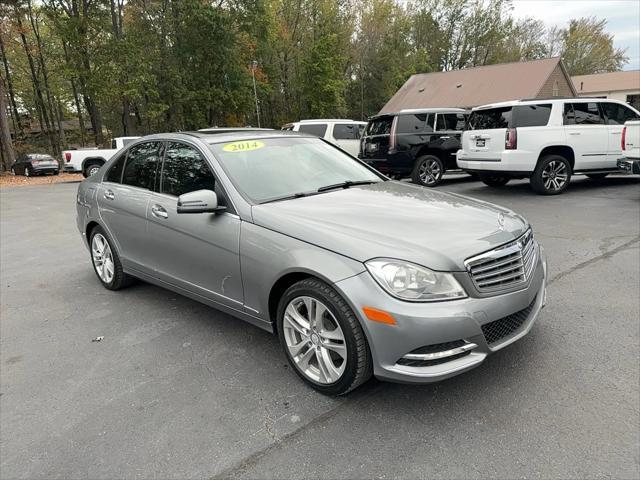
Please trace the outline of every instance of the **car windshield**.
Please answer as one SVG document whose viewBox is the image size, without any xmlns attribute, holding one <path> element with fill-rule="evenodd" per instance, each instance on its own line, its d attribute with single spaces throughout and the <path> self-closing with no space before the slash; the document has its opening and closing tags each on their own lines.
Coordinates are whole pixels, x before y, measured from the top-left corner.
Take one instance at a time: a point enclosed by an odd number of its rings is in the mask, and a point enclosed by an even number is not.
<svg viewBox="0 0 640 480">
<path fill-rule="evenodd" d="M 238 190 L 254 203 L 263 203 L 276 200 L 319 193 L 333 189 L 326 187 L 346 188 L 356 183 L 371 183 L 384 181 L 384 179 L 343 152 L 319 139 L 287 137 L 244 140 L 209 145 L 211 149 Z"/>
</svg>

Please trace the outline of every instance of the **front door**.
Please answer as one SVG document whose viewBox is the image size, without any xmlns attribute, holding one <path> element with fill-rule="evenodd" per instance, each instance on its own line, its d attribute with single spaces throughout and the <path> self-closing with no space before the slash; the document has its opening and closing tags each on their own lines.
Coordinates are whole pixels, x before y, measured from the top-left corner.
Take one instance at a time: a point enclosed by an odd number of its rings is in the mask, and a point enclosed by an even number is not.
<svg viewBox="0 0 640 480">
<path fill-rule="evenodd" d="M 193 191 L 204 189 L 213 190 L 218 194 L 219 204 L 225 205 L 226 199 L 203 154 L 193 146 L 180 142 L 168 142 L 161 172 L 158 191 L 152 194 L 147 211 L 149 237 L 148 251 L 155 269 L 154 275 L 162 280 L 199 295 L 234 308 L 242 307 L 243 297 L 239 256 L 240 218 L 232 213 L 177 214 L 177 196 Z"/>
</svg>

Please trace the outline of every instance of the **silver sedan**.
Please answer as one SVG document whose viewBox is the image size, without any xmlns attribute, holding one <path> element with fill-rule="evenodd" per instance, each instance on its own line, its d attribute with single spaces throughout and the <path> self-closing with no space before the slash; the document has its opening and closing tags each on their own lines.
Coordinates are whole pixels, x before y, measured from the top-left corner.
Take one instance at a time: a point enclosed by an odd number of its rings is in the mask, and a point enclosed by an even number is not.
<svg viewBox="0 0 640 480">
<path fill-rule="evenodd" d="M 372 377 L 400 382 L 423 383 L 444 379 L 476 367 L 490 354 L 523 337 L 529 331 L 545 302 L 546 261 L 527 221 L 507 209 L 463 197 L 390 180 L 333 145 L 314 137 L 275 131 L 162 134 L 142 138 L 126 148 L 80 185 L 77 197 L 77 225 L 89 249 L 94 270 L 105 288 L 119 290 L 136 278 L 167 288 L 212 306 L 278 335 L 285 355 L 299 376 L 316 390 L 331 395 L 345 394 Z"/>
</svg>

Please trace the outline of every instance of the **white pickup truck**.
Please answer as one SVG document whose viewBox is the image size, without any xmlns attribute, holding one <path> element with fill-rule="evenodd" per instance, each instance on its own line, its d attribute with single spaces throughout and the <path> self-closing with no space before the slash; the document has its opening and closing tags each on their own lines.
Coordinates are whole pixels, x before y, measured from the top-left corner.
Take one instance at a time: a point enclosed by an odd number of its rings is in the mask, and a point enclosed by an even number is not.
<svg viewBox="0 0 640 480">
<path fill-rule="evenodd" d="M 118 151 L 122 148 L 140 137 L 117 137 L 112 139 L 110 149 L 95 149 L 67 150 L 62 152 L 64 167 L 64 172 L 77 173 L 82 173 L 84 177 L 88 177 L 94 174 Z"/>
<path fill-rule="evenodd" d="M 623 158 L 619 159 L 617 163 L 619 169 L 625 172 L 640 175 L 640 120 L 633 120 L 625 122 L 622 134 L 621 141 L 622 152 Z"/>
</svg>

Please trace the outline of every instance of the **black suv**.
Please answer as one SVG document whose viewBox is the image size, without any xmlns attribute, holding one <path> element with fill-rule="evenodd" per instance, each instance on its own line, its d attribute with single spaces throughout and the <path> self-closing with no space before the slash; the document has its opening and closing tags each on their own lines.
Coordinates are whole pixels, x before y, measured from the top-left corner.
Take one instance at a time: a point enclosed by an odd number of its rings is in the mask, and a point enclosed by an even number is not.
<svg viewBox="0 0 640 480">
<path fill-rule="evenodd" d="M 470 112 L 456 108 L 404 109 L 397 113 L 383 114 L 370 118 L 360 144 L 359 158 L 388 176 L 399 178 L 411 176 L 413 182 L 430 187 L 439 185 L 444 171 L 458 169 L 456 162 L 456 153 L 461 147 L 460 139 Z"/>
</svg>

